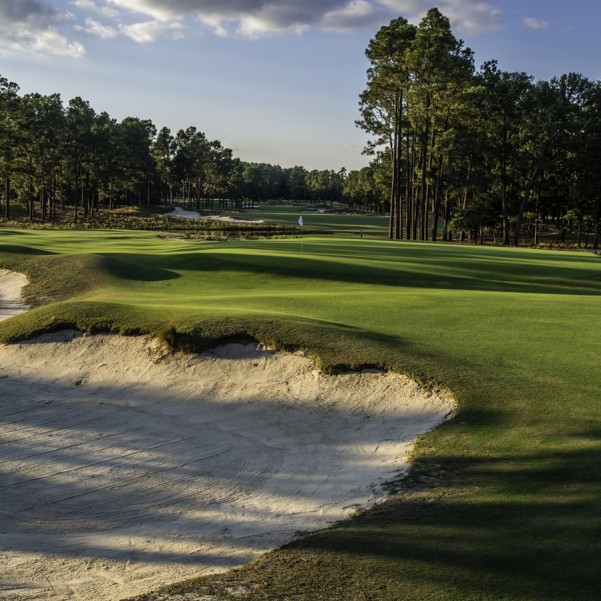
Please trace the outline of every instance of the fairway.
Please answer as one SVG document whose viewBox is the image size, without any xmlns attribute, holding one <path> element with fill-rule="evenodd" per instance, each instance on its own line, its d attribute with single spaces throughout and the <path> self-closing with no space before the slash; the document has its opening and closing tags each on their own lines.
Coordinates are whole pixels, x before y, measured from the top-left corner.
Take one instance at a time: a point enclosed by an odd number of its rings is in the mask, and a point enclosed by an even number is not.
<svg viewBox="0 0 601 601">
<path fill-rule="evenodd" d="M 599 591 L 601 456 L 599 388 L 601 260 L 591 254 L 336 237 L 207 243 L 161 239 L 149 232 L 2 231 L 0 265 L 30 275 L 30 292 L 46 304 L 0 324 L 0 340 L 7 341 L 67 327 L 90 331 L 154 335 L 194 349 L 245 336 L 284 349 L 304 349 L 325 370 L 374 367 L 389 369 L 448 388 L 460 405 L 455 419 L 419 439 L 411 479 L 390 501 L 356 519 L 299 540 L 231 577 L 243 589 L 259 572 L 264 598 L 335 599 L 372 598 L 392 601 L 398 599 L 531 600 L 596 599 Z"/>
</svg>

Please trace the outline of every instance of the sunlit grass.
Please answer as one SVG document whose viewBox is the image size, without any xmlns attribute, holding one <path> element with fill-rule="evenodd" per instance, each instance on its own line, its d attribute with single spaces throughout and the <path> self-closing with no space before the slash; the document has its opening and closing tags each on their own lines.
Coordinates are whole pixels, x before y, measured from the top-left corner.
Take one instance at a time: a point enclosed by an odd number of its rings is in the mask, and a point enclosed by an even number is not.
<svg viewBox="0 0 601 601">
<path fill-rule="evenodd" d="M 458 398 L 460 410 L 455 420 L 421 439 L 406 493 L 346 524 L 306 538 L 238 573 L 194 585 L 199 590 L 223 592 L 232 583 L 260 582 L 263 599 L 547 599 L 597 599 L 601 584 L 598 561 L 601 551 L 601 371 L 600 367 L 601 259 L 596 255 L 352 238 L 315 237 L 207 244 L 160 239 L 153 233 L 52 231 L 36 232 L 0 231 L 0 264 L 29 273 L 32 279 L 30 294 L 49 303 L 0 324 L 1 341 L 65 326 L 127 333 L 176 331 L 181 345 L 211 344 L 218 338 L 247 335 L 285 348 L 303 348 L 314 354 L 324 368 L 376 365 L 408 373 L 424 381 L 446 385 Z"/>
</svg>

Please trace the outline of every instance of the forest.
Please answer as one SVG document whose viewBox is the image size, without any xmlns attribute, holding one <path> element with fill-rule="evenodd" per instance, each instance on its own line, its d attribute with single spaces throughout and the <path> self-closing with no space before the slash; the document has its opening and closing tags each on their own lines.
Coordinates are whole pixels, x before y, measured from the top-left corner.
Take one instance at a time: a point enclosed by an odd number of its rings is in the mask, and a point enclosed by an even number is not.
<svg viewBox="0 0 601 601">
<path fill-rule="evenodd" d="M 484 233 L 496 243 L 518 246 L 526 236 L 533 245 L 551 228 L 562 243 L 568 235 L 575 245 L 599 249 L 601 201 L 597 183 L 601 174 L 598 149 L 601 143 L 601 84 L 575 72 L 536 82 L 528 73 L 503 71 L 494 59 L 476 69 L 474 55 L 453 33 L 449 20 L 436 9 L 431 9 L 417 26 L 400 17 L 379 29 L 366 50 L 369 65 L 366 89 L 360 94 L 358 126 L 372 136 L 365 151 L 373 159 L 361 170 L 318 170 L 245 162 L 233 156 L 233 152 L 192 125 L 173 134 L 168 127 L 157 128 L 150 120 L 128 117 L 119 122 L 105 112 L 98 113 L 80 96 L 64 105 L 60 95 L 20 94 L 18 85 L 0 77 L 0 200 L 3 219 L 11 219 L 11 207 L 20 206 L 29 220 L 52 221 L 58 208 L 71 211 L 75 223 L 102 208 L 183 202 L 198 209 L 243 208 L 263 200 L 336 201 L 351 209 L 390 214 L 390 239 L 482 241 Z"/>
<path fill-rule="evenodd" d="M 346 188 L 352 198 L 355 188 L 350 183 L 357 180 L 357 194 L 362 194 L 366 181 L 377 179 L 380 168 L 389 175 L 390 238 L 450 240 L 454 231 L 469 233 L 475 240 L 486 229 L 495 233 L 504 245 L 518 245 L 525 230 L 532 230 L 535 244 L 538 230 L 554 225 L 564 238 L 567 228 L 575 231 L 579 248 L 590 236 L 593 247 L 598 249 L 601 200 L 598 185 L 601 169 L 598 152 L 601 142 L 601 84 L 575 72 L 536 82 L 525 72 L 504 72 L 495 60 L 487 61 L 476 71 L 473 52 L 453 35 L 449 20 L 436 9 L 431 9 L 417 27 L 400 17 L 378 31 L 365 52 L 370 63 L 366 88 L 360 98 L 361 117 L 357 124 L 374 137 L 367 151 L 375 154 L 375 162 L 358 173 L 350 173 Z"/>
<path fill-rule="evenodd" d="M 294 199 L 308 201 L 341 200 L 345 170 L 308 170 L 302 167 L 283 168 L 277 165 L 243 162 L 217 140 L 210 140 L 194 126 L 177 131 L 174 136 L 166 126 L 159 130 L 150 120 L 128 117 L 119 122 L 105 112 L 98 113 L 79 96 L 64 105 L 60 95 L 20 94 L 18 85 L 0 76 L 0 165 L 2 214 L 5 219 L 11 219 L 11 205 L 24 207 L 29 220 L 52 221 L 58 209 L 72 209 L 75 222 L 94 214 L 98 207 L 113 208 L 130 205 L 171 204 L 176 200 L 198 208 L 213 208 L 217 200 L 219 208 L 236 207 L 266 199 Z"/>
</svg>

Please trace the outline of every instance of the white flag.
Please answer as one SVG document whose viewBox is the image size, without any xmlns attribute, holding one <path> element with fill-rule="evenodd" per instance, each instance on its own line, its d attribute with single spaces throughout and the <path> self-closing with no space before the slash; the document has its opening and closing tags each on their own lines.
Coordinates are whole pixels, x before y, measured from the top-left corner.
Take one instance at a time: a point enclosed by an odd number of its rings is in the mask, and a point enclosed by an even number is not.
<svg viewBox="0 0 601 601">
<path fill-rule="evenodd" d="M 299 216 L 298 223 L 300 227 L 303 227 L 303 220 L 302 216 Z"/>
</svg>

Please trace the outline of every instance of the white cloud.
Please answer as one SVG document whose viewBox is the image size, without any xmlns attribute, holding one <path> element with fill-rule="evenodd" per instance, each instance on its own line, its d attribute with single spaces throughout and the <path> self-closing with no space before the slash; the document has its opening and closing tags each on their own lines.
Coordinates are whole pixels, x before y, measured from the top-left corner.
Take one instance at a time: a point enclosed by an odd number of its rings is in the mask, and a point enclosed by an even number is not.
<svg viewBox="0 0 601 601">
<path fill-rule="evenodd" d="M 207 26 L 212 29 L 214 34 L 223 37 L 228 37 L 228 32 L 223 21 L 219 16 L 207 15 L 202 15 L 197 18 L 202 24 Z"/>
<path fill-rule="evenodd" d="M 71 4 L 79 9 L 92 12 L 108 18 L 116 18 L 119 16 L 119 12 L 113 8 L 106 5 L 99 5 L 91 0 L 72 0 Z"/>
<path fill-rule="evenodd" d="M 76 29 L 85 32 L 86 34 L 105 40 L 117 38 L 118 32 L 115 28 L 102 24 L 91 18 L 86 18 L 85 23 L 86 27 L 77 26 Z"/>
<path fill-rule="evenodd" d="M 179 23 L 174 22 L 170 23 L 166 23 L 159 21 L 148 21 L 121 26 L 121 32 L 134 41 L 138 43 L 149 43 L 155 41 L 161 37 L 169 36 L 174 39 L 178 39 L 182 37 L 183 26 Z"/>
<path fill-rule="evenodd" d="M 258 14 L 251 14 L 240 16 L 238 33 L 244 36 L 254 38 L 276 33 L 286 33 L 300 34 L 306 31 L 310 28 L 310 24 L 296 19 L 287 19 L 281 18 L 281 11 L 276 8 L 270 7 Z"/>
<path fill-rule="evenodd" d="M 463 34 L 473 34 L 488 31 L 497 27 L 502 23 L 503 15 L 501 10 L 494 4 L 487 0 L 440 0 L 437 5 L 442 14 L 449 18 L 454 29 Z M 416 23 L 423 17 L 432 6 L 432 0 L 379 0 L 379 2 L 397 15 L 401 15 Z"/>
<path fill-rule="evenodd" d="M 255 37 L 284 32 L 299 33 L 311 29 L 346 31 L 386 21 L 393 16 L 382 4 L 381 0 L 276 0 L 172 0 L 168 2 L 157 0 L 106 0 L 113 5 L 130 12 L 144 14 L 160 21 L 168 21 L 193 16 L 206 25 L 219 35 L 226 35 L 229 27 L 246 37 Z"/>
<path fill-rule="evenodd" d="M 550 22 L 542 20 L 537 19 L 532 17 L 525 17 L 522 21 L 523 24 L 530 29 L 535 30 L 548 30 L 551 26 Z"/>
<path fill-rule="evenodd" d="M 473 0 L 446 0 L 441 6 L 441 11 L 450 19 L 453 26 L 457 26 L 458 32 L 466 34 L 473 34 L 491 30 L 501 25 L 503 18 L 503 14 L 501 10 L 493 4 L 487 1 Z"/>
<path fill-rule="evenodd" d="M 353 0 L 343 7 L 326 13 L 320 18 L 320 26 L 326 30 L 341 31 L 350 31 L 370 24 L 374 24 L 380 21 L 381 17 L 381 12 L 371 3 L 366 0 Z"/>
<path fill-rule="evenodd" d="M 209 26 L 219 35 L 225 35 L 229 25 L 243 35 L 253 37 L 284 32 L 300 32 L 310 29 L 345 31 L 382 24 L 401 14 L 414 22 L 418 22 L 432 5 L 432 0 L 303 0 L 199 0 L 105 0 L 112 5 L 131 12 L 147 15 L 156 21 L 168 21 L 194 16 L 202 23 Z M 459 32 L 474 33 L 490 30 L 502 22 L 502 13 L 492 0 L 441 0 L 437 3 L 442 13 L 448 16 Z"/>
<path fill-rule="evenodd" d="M 30 47 L 35 51 L 45 54 L 50 54 L 68 56 L 78 58 L 85 56 L 86 52 L 84 47 L 79 42 L 70 42 L 54 28 L 48 28 L 42 31 L 39 31 L 32 35 L 30 43 Z"/>
<path fill-rule="evenodd" d="M 139 43 L 151 43 L 162 37 L 181 38 L 193 19 L 211 29 L 214 34 L 222 36 L 233 34 L 254 38 L 280 33 L 300 34 L 308 30 L 346 32 L 368 27 L 372 29 L 401 14 L 416 24 L 433 4 L 431 0 L 67 0 L 81 21 L 76 24 L 73 14 L 56 10 L 59 0 L 0 0 L 0 46 L 82 57 L 86 50 L 79 43 L 68 39 L 67 29 L 109 41 L 122 34 Z M 493 4 L 494 0 L 439 0 L 438 4 L 442 13 L 448 16 L 459 33 L 474 33 L 488 30 L 498 25 L 502 19 L 501 11 Z M 544 28 L 548 26 L 546 22 L 528 18 L 523 22 L 531 28 Z M 142 14 L 146 19 L 138 19 Z"/>
<path fill-rule="evenodd" d="M 151 17 L 156 20 L 163 21 L 174 18 L 178 18 L 194 12 L 194 5 L 199 3 L 192 0 L 179 0 L 167 2 L 148 0 L 106 0 L 111 4 L 120 8 L 136 13 L 140 13 Z"/>
</svg>

